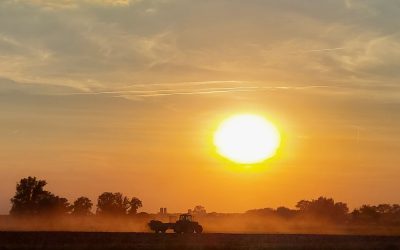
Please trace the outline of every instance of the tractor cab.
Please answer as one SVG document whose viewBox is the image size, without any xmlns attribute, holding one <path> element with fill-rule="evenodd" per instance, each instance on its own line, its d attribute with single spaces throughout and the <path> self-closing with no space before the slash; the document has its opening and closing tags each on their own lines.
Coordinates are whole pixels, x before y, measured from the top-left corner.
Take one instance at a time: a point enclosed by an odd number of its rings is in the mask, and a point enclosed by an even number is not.
<svg viewBox="0 0 400 250">
<path fill-rule="evenodd" d="M 197 222 L 193 221 L 192 215 L 190 214 L 182 214 L 179 216 L 179 220 L 177 221 L 176 222 L 173 227 L 175 233 L 192 233 L 196 232 L 197 233 L 201 233 L 203 230 L 202 226 Z"/>
<path fill-rule="evenodd" d="M 179 221 L 185 221 L 192 222 L 192 215 L 188 214 L 181 214 L 179 218 Z"/>
</svg>

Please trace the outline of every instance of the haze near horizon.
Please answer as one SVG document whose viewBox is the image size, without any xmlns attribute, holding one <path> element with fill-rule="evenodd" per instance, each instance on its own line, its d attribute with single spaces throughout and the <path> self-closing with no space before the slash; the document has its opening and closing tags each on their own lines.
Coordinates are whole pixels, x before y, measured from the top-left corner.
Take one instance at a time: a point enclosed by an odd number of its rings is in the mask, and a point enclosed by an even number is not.
<svg viewBox="0 0 400 250">
<path fill-rule="evenodd" d="M 183 212 L 200 204 L 212 212 L 241 212 L 255 208 L 284 206 L 292 207 L 300 200 L 324 196 L 347 202 L 351 208 L 364 204 L 400 203 L 400 196 L 394 191 L 399 188 L 400 144 L 400 72 L 399 2 L 366 0 L 288 1 L 245 1 L 231 0 L 209 1 L 157 0 L 4 0 L 0 5 L 0 214 L 8 214 L 16 182 L 22 178 L 31 175 L 49 181 L 48 189 L 71 200 L 83 194 L 94 201 L 103 191 L 116 192 L 139 197 L 144 202 L 142 211 L 155 212 L 162 206 L 173 212 Z M 276 154 L 263 162 L 246 166 L 232 162 L 219 155 L 213 141 L 213 135 L 223 121 L 238 114 L 252 114 L 262 116 L 276 126 L 280 133 L 281 142 Z"/>
</svg>

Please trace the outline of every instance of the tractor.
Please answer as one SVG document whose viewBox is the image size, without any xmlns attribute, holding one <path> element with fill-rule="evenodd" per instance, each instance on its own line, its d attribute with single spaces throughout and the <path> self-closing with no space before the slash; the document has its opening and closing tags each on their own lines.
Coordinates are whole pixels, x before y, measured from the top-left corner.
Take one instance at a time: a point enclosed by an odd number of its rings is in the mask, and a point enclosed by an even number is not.
<svg viewBox="0 0 400 250">
<path fill-rule="evenodd" d="M 156 220 L 151 220 L 148 224 L 150 229 L 157 233 L 161 233 L 159 232 L 165 233 L 168 229 L 172 229 L 174 232 L 179 234 L 184 233 L 202 233 L 203 229 L 203 227 L 197 222 L 193 221 L 192 215 L 188 214 L 181 214 L 178 220 L 174 223 L 164 223 L 160 221 Z"/>
</svg>

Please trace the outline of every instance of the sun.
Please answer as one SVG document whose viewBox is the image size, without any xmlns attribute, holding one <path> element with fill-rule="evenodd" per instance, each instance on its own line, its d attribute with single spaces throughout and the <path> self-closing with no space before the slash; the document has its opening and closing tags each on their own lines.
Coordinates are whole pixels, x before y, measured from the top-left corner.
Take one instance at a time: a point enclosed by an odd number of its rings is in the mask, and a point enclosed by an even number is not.
<svg viewBox="0 0 400 250">
<path fill-rule="evenodd" d="M 223 122 L 221 124 L 214 134 L 214 144 L 217 148 L 217 152 L 224 157 L 234 162 L 241 164 L 256 164 L 274 156 L 280 144 L 280 134 L 277 128 L 270 122 L 262 116 L 250 114 L 243 114 L 239 115 L 236 115 L 227 119 Z"/>
</svg>

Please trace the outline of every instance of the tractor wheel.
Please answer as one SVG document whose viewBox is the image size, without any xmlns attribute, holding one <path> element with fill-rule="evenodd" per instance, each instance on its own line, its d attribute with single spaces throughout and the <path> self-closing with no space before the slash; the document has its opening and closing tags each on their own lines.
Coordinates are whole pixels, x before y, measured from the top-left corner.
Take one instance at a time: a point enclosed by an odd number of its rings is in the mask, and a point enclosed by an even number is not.
<svg viewBox="0 0 400 250">
<path fill-rule="evenodd" d="M 187 227 L 185 231 L 185 233 L 191 234 L 194 233 L 195 229 L 191 226 L 189 227 Z"/>
<path fill-rule="evenodd" d="M 199 234 L 203 232 L 203 227 L 201 225 L 197 225 L 195 228 L 195 232 Z"/>
<path fill-rule="evenodd" d="M 174 230 L 175 233 L 180 234 L 182 233 L 182 231 L 180 227 L 175 227 Z"/>
</svg>

